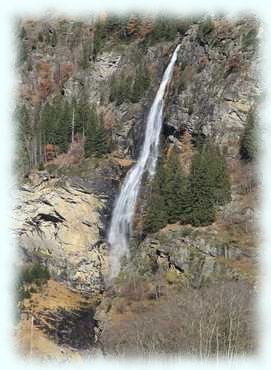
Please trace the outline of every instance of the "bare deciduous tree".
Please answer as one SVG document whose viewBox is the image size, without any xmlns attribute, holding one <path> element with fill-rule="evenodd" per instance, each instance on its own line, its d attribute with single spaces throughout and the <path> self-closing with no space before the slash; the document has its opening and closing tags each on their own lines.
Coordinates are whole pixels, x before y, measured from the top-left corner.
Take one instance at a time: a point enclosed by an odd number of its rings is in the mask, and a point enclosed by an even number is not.
<svg viewBox="0 0 271 370">
<path fill-rule="evenodd" d="M 255 329 L 253 324 L 255 320 L 252 303 L 254 298 L 253 288 L 250 284 L 243 282 L 229 282 L 222 285 L 215 285 L 197 290 L 187 288 L 177 295 L 172 295 L 165 299 L 155 302 L 150 311 L 137 312 L 136 318 L 132 320 L 125 318 L 115 326 L 109 320 L 105 325 L 101 338 L 106 352 L 115 355 L 136 355 L 169 354 L 181 354 L 204 357 L 217 356 L 221 355 L 231 357 L 237 354 L 249 353 L 255 351 Z"/>
</svg>

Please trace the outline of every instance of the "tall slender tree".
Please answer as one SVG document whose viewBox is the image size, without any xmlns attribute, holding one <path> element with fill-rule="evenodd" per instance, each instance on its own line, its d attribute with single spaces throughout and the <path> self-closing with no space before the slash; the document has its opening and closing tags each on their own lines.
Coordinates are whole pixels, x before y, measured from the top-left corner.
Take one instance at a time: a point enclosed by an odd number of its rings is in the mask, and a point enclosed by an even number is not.
<svg viewBox="0 0 271 370">
<path fill-rule="evenodd" d="M 191 171 L 189 178 L 189 183 L 191 195 L 191 222 L 194 226 L 207 225 L 213 222 L 215 218 L 215 208 L 214 191 L 213 182 L 210 176 L 208 169 L 208 161 L 204 151 L 195 154 L 192 162 Z"/>
<path fill-rule="evenodd" d="M 205 149 L 206 160 L 208 164 L 208 168 L 209 176 L 213 189 L 214 201 L 216 205 L 222 205 L 226 203 L 231 200 L 231 190 L 230 179 L 226 161 L 218 146 L 213 145 L 209 144 Z"/>
<path fill-rule="evenodd" d="M 187 210 L 186 193 L 187 184 L 187 180 L 185 174 L 183 170 L 179 156 L 174 146 L 170 151 L 168 158 L 165 165 L 165 169 L 164 184 L 162 191 L 164 197 L 167 213 L 167 218 L 169 223 L 174 223 L 178 221 L 184 221 Z"/>
<path fill-rule="evenodd" d="M 153 233 L 158 231 L 162 228 L 168 223 L 167 218 L 167 212 L 162 190 L 164 181 L 164 176 L 165 176 L 163 164 L 159 163 L 157 170 L 156 175 L 153 181 L 151 193 L 149 201 L 147 205 L 147 209 L 144 226 L 144 231 L 146 232 Z"/>
<path fill-rule="evenodd" d="M 250 111 L 247 117 L 246 125 L 240 142 L 240 153 L 241 159 L 248 161 L 252 161 L 256 158 L 258 146 L 257 129 L 255 121 L 255 113 L 252 111 Z"/>
<path fill-rule="evenodd" d="M 142 63 L 140 63 L 136 69 L 136 72 L 134 81 L 130 94 L 130 100 L 134 103 L 138 102 L 144 95 L 149 86 L 150 82 L 149 72 L 146 66 Z"/>
</svg>

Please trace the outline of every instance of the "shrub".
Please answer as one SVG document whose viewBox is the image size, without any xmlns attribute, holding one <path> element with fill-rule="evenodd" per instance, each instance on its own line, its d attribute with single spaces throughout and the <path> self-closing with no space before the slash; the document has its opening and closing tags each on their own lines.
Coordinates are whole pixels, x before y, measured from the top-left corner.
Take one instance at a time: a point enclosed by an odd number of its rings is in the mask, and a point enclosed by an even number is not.
<svg viewBox="0 0 271 370">
<path fill-rule="evenodd" d="M 190 236 L 192 234 L 193 230 L 190 226 L 185 227 L 182 231 L 182 235 L 184 238 Z"/>
<path fill-rule="evenodd" d="M 43 171 L 45 168 L 43 163 L 41 163 L 43 162 L 39 163 L 38 167 L 38 171 Z"/>
<path fill-rule="evenodd" d="M 34 264 L 30 266 L 23 269 L 19 275 L 18 278 L 16 290 L 17 290 L 17 298 L 18 302 L 22 301 L 25 299 L 30 299 L 32 293 L 36 293 L 38 291 L 32 285 L 30 288 L 26 285 L 35 284 L 36 284 L 36 286 L 40 287 L 45 284 L 46 284 L 50 277 L 50 274 L 47 268 L 38 264 Z"/>
<path fill-rule="evenodd" d="M 183 289 L 181 294 L 171 292 L 167 299 L 154 301 L 149 308 L 134 315 L 132 320 L 123 320 L 113 324 L 108 320 L 100 337 L 105 353 L 116 355 L 135 355 L 146 356 L 158 354 L 170 354 L 203 357 L 207 358 L 220 355 L 232 358 L 233 355 L 254 353 L 255 349 L 255 317 L 254 306 L 255 296 L 251 284 L 238 282 L 227 283 L 196 289 Z"/>
<path fill-rule="evenodd" d="M 44 284 L 45 283 L 49 280 L 50 276 L 50 274 L 48 268 L 40 265 L 38 264 L 34 264 L 31 266 L 26 268 L 22 271 L 20 276 L 19 279 L 21 284 L 30 284 L 34 283 L 38 285 Z"/>
<path fill-rule="evenodd" d="M 31 297 L 31 293 L 30 291 L 25 289 L 22 287 L 20 287 L 18 291 L 18 295 L 17 298 L 19 302 L 24 300 L 25 299 L 30 299 Z"/>
<path fill-rule="evenodd" d="M 170 284 L 174 284 L 178 282 L 179 278 L 179 276 L 177 270 L 174 268 L 170 268 L 166 273 L 166 281 Z"/>
</svg>

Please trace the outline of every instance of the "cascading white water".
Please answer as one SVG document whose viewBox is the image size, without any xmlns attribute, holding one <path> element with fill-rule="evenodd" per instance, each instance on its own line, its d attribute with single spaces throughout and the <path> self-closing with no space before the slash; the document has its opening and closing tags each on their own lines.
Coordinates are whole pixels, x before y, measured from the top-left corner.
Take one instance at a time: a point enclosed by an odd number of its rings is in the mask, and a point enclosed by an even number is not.
<svg viewBox="0 0 271 370">
<path fill-rule="evenodd" d="M 121 258 L 129 255 L 129 238 L 132 232 L 133 220 L 137 198 L 139 192 L 144 171 L 148 171 L 150 176 L 154 176 L 159 152 L 159 139 L 163 121 L 163 116 L 164 96 L 167 85 L 170 81 L 180 45 L 178 45 L 175 50 L 170 61 L 164 73 L 160 86 L 156 95 L 147 119 L 145 138 L 137 163 L 130 169 L 126 176 L 119 195 L 115 204 L 108 236 L 108 241 L 110 245 L 110 253 L 111 279 L 119 273 L 120 269 Z"/>
</svg>

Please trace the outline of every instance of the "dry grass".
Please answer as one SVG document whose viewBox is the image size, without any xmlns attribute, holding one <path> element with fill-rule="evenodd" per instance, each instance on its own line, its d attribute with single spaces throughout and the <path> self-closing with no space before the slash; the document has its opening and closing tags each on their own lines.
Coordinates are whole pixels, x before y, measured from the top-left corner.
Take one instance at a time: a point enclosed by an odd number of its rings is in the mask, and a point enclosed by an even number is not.
<svg viewBox="0 0 271 370">
<path fill-rule="evenodd" d="M 79 359 L 80 357 L 79 353 L 72 351 L 67 348 L 61 347 L 59 346 L 46 336 L 38 327 L 32 326 L 32 322 L 31 318 L 27 320 L 22 320 L 17 330 L 18 330 L 16 337 L 16 339 L 19 351 L 24 357 L 33 358 L 37 357 L 41 359 L 74 360 Z"/>
<path fill-rule="evenodd" d="M 106 353 L 114 355 L 137 355 L 180 354 L 192 356 L 209 357 L 220 355 L 233 356 L 237 354 L 248 354 L 254 352 L 256 347 L 254 322 L 255 322 L 253 302 L 255 298 L 252 286 L 246 283 L 236 282 L 216 285 L 198 290 L 189 289 L 183 290 L 181 294 L 172 294 L 159 300 L 154 301 L 137 312 L 126 311 L 111 320 L 106 322 L 101 339 Z"/>
<path fill-rule="evenodd" d="M 80 358 L 79 353 L 66 347 L 60 346 L 42 332 L 39 328 L 32 324 L 32 317 L 40 318 L 42 312 L 49 311 L 55 311 L 60 309 L 69 310 L 79 309 L 82 305 L 92 303 L 89 299 L 83 297 L 80 293 L 71 291 L 64 285 L 53 280 L 48 280 L 48 286 L 43 289 L 41 293 L 33 293 L 30 299 L 24 300 L 24 306 L 22 312 L 22 318 L 16 329 L 16 337 L 15 339 L 19 347 L 19 351 L 23 356 L 30 357 L 62 359 L 76 359 Z"/>
</svg>

